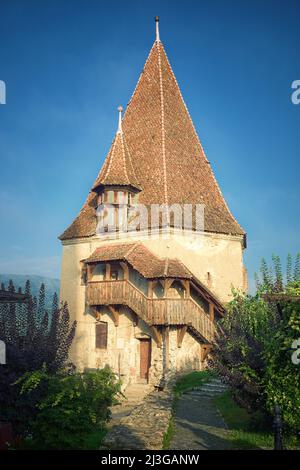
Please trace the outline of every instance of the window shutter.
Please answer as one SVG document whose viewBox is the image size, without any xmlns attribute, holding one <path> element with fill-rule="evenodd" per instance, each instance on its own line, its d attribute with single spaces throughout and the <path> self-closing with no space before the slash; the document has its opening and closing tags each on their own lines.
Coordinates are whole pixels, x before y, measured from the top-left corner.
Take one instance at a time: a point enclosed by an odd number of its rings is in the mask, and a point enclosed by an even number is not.
<svg viewBox="0 0 300 470">
<path fill-rule="evenodd" d="M 103 349 L 107 349 L 107 340 L 108 324 L 103 322 L 96 324 L 96 348 Z"/>
</svg>

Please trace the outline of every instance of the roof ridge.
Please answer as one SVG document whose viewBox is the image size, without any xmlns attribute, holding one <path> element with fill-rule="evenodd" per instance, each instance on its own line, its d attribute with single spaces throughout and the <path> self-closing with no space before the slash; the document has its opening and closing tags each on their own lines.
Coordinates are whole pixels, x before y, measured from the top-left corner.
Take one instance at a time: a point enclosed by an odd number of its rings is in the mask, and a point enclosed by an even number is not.
<svg viewBox="0 0 300 470">
<path fill-rule="evenodd" d="M 165 124 L 164 101 L 164 97 L 163 82 L 161 62 L 160 48 L 161 42 L 160 40 L 157 40 L 156 43 L 158 54 L 159 82 L 160 80 L 159 86 L 160 90 L 161 110 L 161 126 L 162 148 L 163 169 L 164 189 L 164 196 L 166 207 L 168 204 L 168 197 L 167 174 L 166 160 L 165 137 Z"/>
<path fill-rule="evenodd" d="M 119 134 L 121 139 L 121 145 L 123 157 L 123 164 L 125 176 L 127 178 L 127 182 L 130 183 L 130 182 L 127 171 L 126 166 L 126 159 L 124 145 L 123 135 L 123 131 L 122 130 Z"/>
<path fill-rule="evenodd" d="M 114 152 L 116 144 L 116 140 L 117 136 L 115 136 L 111 150 L 110 154 L 109 155 L 109 160 L 108 167 L 107 165 L 106 171 L 102 178 L 102 179 L 106 179 L 111 168 L 114 154 Z"/>
<path fill-rule="evenodd" d="M 137 184 L 139 185 L 138 179 L 135 172 L 132 162 L 131 158 L 131 154 L 129 150 L 125 135 L 124 133 L 124 142 L 126 149 L 128 153 L 129 162 L 131 167 L 131 169 L 133 176 L 136 181 Z"/>
<path fill-rule="evenodd" d="M 140 82 L 143 75 L 144 70 L 148 62 L 151 55 L 153 49 L 156 44 L 156 41 L 154 41 L 143 67 L 142 72 L 141 72 L 138 80 L 131 96 L 127 104 L 127 106 L 124 112 L 123 116 L 123 120 L 125 119 L 126 113 L 131 102 L 134 96 Z"/>
</svg>

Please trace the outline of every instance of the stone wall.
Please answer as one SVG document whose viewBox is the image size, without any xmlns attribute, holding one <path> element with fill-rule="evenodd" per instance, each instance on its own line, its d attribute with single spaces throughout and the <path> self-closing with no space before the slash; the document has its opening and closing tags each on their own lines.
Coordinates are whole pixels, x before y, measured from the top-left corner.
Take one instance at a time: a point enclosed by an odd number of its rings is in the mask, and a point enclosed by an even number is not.
<svg viewBox="0 0 300 470">
<path fill-rule="evenodd" d="M 152 335 L 148 327 L 141 320 L 138 327 L 134 327 L 129 311 L 120 315 L 120 326 L 116 328 L 109 314 L 106 312 L 109 331 L 109 349 L 105 352 L 97 351 L 95 347 L 95 319 L 87 310 L 85 302 L 85 293 L 86 287 L 81 282 L 81 262 L 92 254 L 97 247 L 104 243 L 115 243 L 117 240 L 109 240 L 109 234 L 106 241 L 95 237 L 88 240 L 73 240 L 63 242 L 62 270 L 61 279 L 61 300 L 68 302 L 71 318 L 77 321 L 77 327 L 76 336 L 71 349 L 71 358 L 80 369 L 87 367 L 100 367 L 106 363 L 111 364 L 117 374 L 121 366 L 121 373 L 126 382 L 135 380 L 138 374 L 139 362 L 139 343 L 135 333 Z M 246 279 L 242 256 L 242 237 L 238 237 L 216 234 L 204 234 L 201 239 L 191 236 L 174 235 L 160 239 L 154 237 L 143 240 L 142 234 L 139 239 L 158 256 L 178 258 L 206 285 L 223 301 L 229 301 L 231 294 L 231 287 L 245 288 Z M 170 340 L 170 367 L 176 369 L 193 364 L 199 370 L 199 343 L 186 333 L 181 350 L 176 347 L 176 331 L 171 329 Z M 162 376 L 163 361 L 162 363 L 163 350 L 156 347 L 156 342 L 152 340 L 152 363 L 150 371 L 150 379 L 153 384 Z"/>
<path fill-rule="evenodd" d="M 187 372 L 194 370 L 202 370 L 201 355 L 201 347 L 198 341 L 187 331 L 185 335 L 182 343 L 182 347 L 178 348 L 177 343 L 177 327 L 170 327 L 169 332 L 169 375 Z"/>
</svg>

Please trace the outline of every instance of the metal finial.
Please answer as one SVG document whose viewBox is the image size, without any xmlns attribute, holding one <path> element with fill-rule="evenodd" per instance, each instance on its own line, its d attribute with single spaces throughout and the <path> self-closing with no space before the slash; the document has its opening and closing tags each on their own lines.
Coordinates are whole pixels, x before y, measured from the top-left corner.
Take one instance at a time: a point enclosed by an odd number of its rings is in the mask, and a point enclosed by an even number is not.
<svg viewBox="0 0 300 470">
<path fill-rule="evenodd" d="M 121 133 L 122 133 L 122 114 L 123 108 L 124 107 L 120 106 L 118 108 L 119 115 L 118 124 L 118 131 L 116 132 Z"/>
<path fill-rule="evenodd" d="M 159 17 L 157 16 L 155 17 L 156 27 L 156 41 L 158 42 L 160 41 L 159 30 Z"/>
</svg>

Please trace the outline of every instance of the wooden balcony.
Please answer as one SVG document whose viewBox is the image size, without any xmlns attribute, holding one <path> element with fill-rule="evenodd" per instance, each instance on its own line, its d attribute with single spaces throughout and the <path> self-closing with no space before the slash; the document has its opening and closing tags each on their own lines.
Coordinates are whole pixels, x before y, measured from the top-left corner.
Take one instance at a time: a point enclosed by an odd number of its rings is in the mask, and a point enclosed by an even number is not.
<svg viewBox="0 0 300 470">
<path fill-rule="evenodd" d="M 215 326 L 209 317 L 199 305 L 190 298 L 176 299 L 167 297 L 158 299 L 147 297 L 128 280 L 110 280 L 97 282 L 92 281 L 88 282 L 86 290 L 86 301 L 89 306 L 114 305 L 126 305 L 148 324 L 157 326 L 162 325 L 187 325 L 195 334 L 200 336 L 205 341 L 212 342 L 215 334 Z"/>
</svg>

